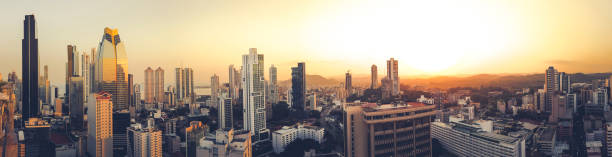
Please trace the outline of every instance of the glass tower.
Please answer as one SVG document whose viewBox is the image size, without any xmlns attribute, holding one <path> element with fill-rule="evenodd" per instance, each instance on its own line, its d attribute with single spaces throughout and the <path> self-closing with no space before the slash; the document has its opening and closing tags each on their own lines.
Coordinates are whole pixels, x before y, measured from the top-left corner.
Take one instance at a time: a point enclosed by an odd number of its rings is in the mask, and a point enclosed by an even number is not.
<svg viewBox="0 0 612 157">
<path fill-rule="evenodd" d="M 105 91 L 112 94 L 113 109 L 116 111 L 121 110 L 128 109 L 128 69 L 127 56 L 123 42 L 121 40 L 117 29 L 105 28 L 103 37 L 99 45 L 98 51 L 95 64 L 96 64 L 95 69 L 95 92 Z"/>
<path fill-rule="evenodd" d="M 24 37 L 22 40 L 22 81 L 23 79 L 22 88 L 22 112 L 23 120 L 26 121 L 31 117 L 37 117 L 39 113 L 39 101 L 38 97 L 39 93 L 39 66 L 38 45 L 38 41 L 36 35 L 35 20 L 34 15 L 26 15 L 24 22 Z"/>
</svg>

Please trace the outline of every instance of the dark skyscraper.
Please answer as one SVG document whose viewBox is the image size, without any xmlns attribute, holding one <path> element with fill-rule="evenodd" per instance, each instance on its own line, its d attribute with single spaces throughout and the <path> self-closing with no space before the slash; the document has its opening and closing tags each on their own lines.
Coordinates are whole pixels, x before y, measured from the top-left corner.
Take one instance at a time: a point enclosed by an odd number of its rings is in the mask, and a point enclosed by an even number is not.
<svg viewBox="0 0 612 157">
<path fill-rule="evenodd" d="M 352 76 L 350 72 L 347 72 L 345 75 L 345 90 L 349 95 L 352 94 L 352 88 L 353 90 L 352 83 Z"/>
<path fill-rule="evenodd" d="M 303 110 L 306 102 L 305 99 L 306 90 L 305 63 L 303 62 L 299 62 L 297 67 L 292 67 L 292 93 L 292 104 L 293 108 L 295 108 L 299 110 Z"/>
<path fill-rule="evenodd" d="M 32 117 L 36 117 L 39 113 L 39 103 L 38 99 L 39 89 L 39 64 L 38 45 L 38 41 L 36 35 L 35 20 L 34 15 L 26 15 L 24 22 L 24 37 L 22 41 L 22 78 L 23 82 L 22 87 L 22 112 L 23 120 L 25 121 Z"/>
</svg>

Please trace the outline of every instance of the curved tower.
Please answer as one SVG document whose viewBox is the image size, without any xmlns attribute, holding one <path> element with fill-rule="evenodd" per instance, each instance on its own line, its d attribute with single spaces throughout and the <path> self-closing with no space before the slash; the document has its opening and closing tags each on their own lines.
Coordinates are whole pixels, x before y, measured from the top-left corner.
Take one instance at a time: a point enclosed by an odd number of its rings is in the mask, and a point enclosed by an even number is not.
<svg viewBox="0 0 612 157">
<path fill-rule="evenodd" d="M 107 27 L 104 30 L 104 34 L 98 48 L 99 52 L 97 54 L 95 64 L 95 92 L 99 92 L 104 91 L 109 92 L 112 96 L 113 107 L 114 111 L 128 109 L 128 69 L 127 56 L 123 42 L 121 40 L 117 29 L 111 29 Z"/>
</svg>

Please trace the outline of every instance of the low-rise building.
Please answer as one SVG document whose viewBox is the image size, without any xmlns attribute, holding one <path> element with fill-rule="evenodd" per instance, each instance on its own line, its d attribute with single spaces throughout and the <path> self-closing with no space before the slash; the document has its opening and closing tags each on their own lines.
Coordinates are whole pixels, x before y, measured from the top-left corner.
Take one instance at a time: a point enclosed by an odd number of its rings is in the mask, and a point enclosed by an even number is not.
<svg viewBox="0 0 612 157">
<path fill-rule="evenodd" d="M 285 126 L 281 129 L 273 132 L 272 137 L 272 142 L 273 148 L 275 153 L 279 153 L 283 152 L 285 147 L 292 142 L 297 139 L 311 139 L 319 143 L 323 142 L 324 134 L 324 129 L 314 126 L 306 126 L 302 124 L 298 124 L 292 127 Z"/>
<path fill-rule="evenodd" d="M 485 131 L 477 125 L 460 122 L 443 123 L 441 122 L 433 122 L 431 126 L 431 136 L 439 141 L 443 148 L 456 155 L 461 156 L 497 156 L 501 157 L 505 156 L 509 157 L 526 156 L 525 148 L 525 138 L 519 137 L 512 137 Z"/>
<path fill-rule="evenodd" d="M 199 140 L 200 144 L 196 151 L 197 157 L 252 157 L 252 151 L 251 134 L 249 131 L 241 130 L 236 131 L 230 128 L 226 128 L 222 130 L 216 130 L 215 134 L 209 134 Z"/>
</svg>

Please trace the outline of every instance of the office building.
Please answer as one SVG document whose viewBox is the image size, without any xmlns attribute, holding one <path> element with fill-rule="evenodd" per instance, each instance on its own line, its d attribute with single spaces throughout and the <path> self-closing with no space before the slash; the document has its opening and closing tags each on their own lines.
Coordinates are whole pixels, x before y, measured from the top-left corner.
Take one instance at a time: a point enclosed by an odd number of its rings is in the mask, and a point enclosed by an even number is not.
<svg viewBox="0 0 612 157">
<path fill-rule="evenodd" d="M 225 94 L 222 94 L 219 98 L 220 102 L 221 100 L 220 105 L 218 109 L 219 120 L 218 121 L 219 125 L 219 129 L 229 128 L 233 128 L 233 116 L 232 103 L 232 99 Z"/>
<path fill-rule="evenodd" d="M 205 137 L 200 139 L 200 145 L 197 149 L 197 156 L 200 157 L 252 157 L 252 150 L 251 135 L 249 131 L 243 130 L 224 129 L 216 130 L 215 134 L 210 134 Z"/>
<path fill-rule="evenodd" d="M 40 89 L 39 96 L 43 104 L 47 104 L 51 105 L 52 103 L 51 98 L 50 94 L 51 95 L 50 83 L 48 75 L 48 66 L 46 65 L 44 65 L 43 71 L 44 69 L 43 75 L 39 81 L 39 87 Z M 0 82 L 1 80 L 1 74 L 0 76 Z"/>
<path fill-rule="evenodd" d="M 550 66 L 545 72 L 545 81 L 544 88 L 546 92 L 545 94 L 545 98 L 544 111 L 550 113 L 552 110 L 552 106 L 554 95 L 557 90 L 558 85 L 557 78 L 557 70 L 553 68 L 555 67 Z"/>
<path fill-rule="evenodd" d="M 195 97 L 193 81 L 193 70 L 190 68 L 177 68 L 175 69 L 176 81 L 175 79 L 176 98 L 178 102 L 182 102 L 182 104 L 188 104 L 194 101 Z"/>
<path fill-rule="evenodd" d="M 26 15 L 23 24 L 24 36 L 22 40 L 22 85 L 21 90 L 22 112 L 22 118 L 24 122 L 31 117 L 38 117 L 40 113 L 39 112 L 40 105 L 39 98 L 39 61 L 38 40 L 36 34 L 36 23 L 34 15 Z"/>
<path fill-rule="evenodd" d="M 100 42 L 95 63 L 96 66 L 95 71 L 95 88 L 94 92 L 97 93 L 104 91 L 112 95 L 113 110 L 123 110 L 128 109 L 128 64 L 127 55 L 124 44 L 121 39 L 117 29 L 104 28 L 104 34 Z"/>
<path fill-rule="evenodd" d="M 400 94 L 400 85 L 398 73 L 398 61 L 393 58 L 389 58 L 391 59 L 387 60 L 387 77 L 390 81 L 391 85 L 391 92 L 392 96 L 396 96 Z"/>
<path fill-rule="evenodd" d="M 112 114 L 112 121 L 113 119 L 112 130 L 113 134 L 112 138 L 113 144 L 112 142 L 113 150 L 113 156 L 125 156 L 127 152 L 127 143 L 128 145 L 126 130 L 130 126 L 131 122 L 130 121 L 131 116 L 129 111 L 127 110 L 120 110 L 118 111 L 114 111 Z"/>
<path fill-rule="evenodd" d="M 23 130 L 19 130 L 17 135 L 18 141 L 18 156 L 25 157 L 44 157 L 49 155 L 47 154 L 54 154 L 55 147 L 52 146 L 49 138 L 50 124 L 46 121 L 42 119 L 34 117 L 28 119 L 30 120 L 25 121 Z"/>
<path fill-rule="evenodd" d="M 264 72 L 264 54 L 258 54 L 256 48 L 250 48 L 249 53 L 242 56 L 243 67 L 242 70 L 242 83 L 241 83 L 243 91 L 243 128 L 246 130 L 251 131 L 255 141 L 259 141 L 261 139 L 268 139 L 269 133 L 266 127 L 265 101 Z"/>
<path fill-rule="evenodd" d="M 268 86 L 269 95 L 266 96 L 268 96 L 268 100 L 267 98 L 269 104 L 275 104 L 279 102 L 279 96 L 277 74 L 277 69 L 274 65 L 270 65 L 272 66 L 269 69 L 269 81 L 270 79 Z"/>
<path fill-rule="evenodd" d="M 214 108 L 220 109 L 218 107 L 220 102 L 219 97 L 220 96 L 219 93 L 221 89 L 220 88 L 219 82 L 219 78 L 215 73 L 211 78 L 211 85 L 210 83 L 211 90 L 211 106 Z"/>
<path fill-rule="evenodd" d="M 371 68 L 371 80 L 370 89 L 372 89 L 377 88 L 378 84 L 378 74 L 377 67 L 376 65 L 372 65 Z"/>
<path fill-rule="evenodd" d="M 432 122 L 431 127 L 431 134 L 432 138 L 437 139 L 442 147 L 457 156 L 488 156 L 511 157 L 526 157 L 526 152 L 525 139 L 520 137 L 512 137 L 485 131 L 480 124 L 474 124 L 459 122 L 452 122 L 448 123 L 438 122 Z"/>
<path fill-rule="evenodd" d="M 433 120 L 433 116 L 436 114 L 435 105 L 428 105 L 416 102 L 410 102 L 408 103 L 379 105 L 374 103 L 355 103 L 344 104 L 343 118 L 344 124 L 344 154 L 348 157 L 375 156 L 432 156 L 431 151 L 430 124 Z"/>
<path fill-rule="evenodd" d="M 558 83 L 558 87 L 557 87 L 560 92 L 564 94 L 567 94 L 571 92 L 571 80 L 570 75 L 569 75 L 564 72 L 558 72 L 557 76 L 559 81 Z"/>
<path fill-rule="evenodd" d="M 198 121 L 191 121 L 189 127 L 185 128 L 186 140 L 186 157 L 196 157 L 196 151 L 197 149 L 200 145 L 200 139 L 204 137 L 208 131 L 208 126 L 202 124 L 202 122 Z"/>
<path fill-rule="evenodd" d="M 127 128 L 128 149 L 127 153 L 129 157 L 162 157 L 162 131 L 155 128 L 156 127 L 149 126 L 145 128 L 140 124 L 132 124 L 131 127 Z"/>
<path fill-rule="evenodd" d="M 282 129 L 272 132 L 272 143 L 273 149 L 275 153 L 279 154 L 284 151 L 285 147 L 297 139 L 305 140 L 308 139 L 314 140 L 320 144 L 323 142 L 324 134 L 324 128 L 319 127 L 299 124 L 292 126 L 283 126 Z"/>
<path fill-rule="evenodd" d="M 352 76 L 350 72 L 346 72 L 345 77 L 345 88 L 344 88 L 346 92 L 350 95 L 353 93 L 352 80 Z"/>
<path fill-rule="evenodd" d="M 67 56 L 66 71 L 66 75 L 65 80 L 66 78 L 65 90 L 66 96 L 69 96 L 70 91 L 69 90 L 70 80 L 71 82 L 70 78 L 74 76 L 78 76 L 79 74 L 76 69 L 77 67 L 78 69 L 78 52 L 75 45 L 67 45 Z"/>
<path fill-rule="evenodd" d="M 83 81 L 82 77 L 78 76 L 73 76 L 72 78 L 71 76 L 71 81 L 69 87 L 70 91 L 68 99 L 69 104 L 70 108 L 70 125 L 73 130 L 85 130 L 84 121 L 83 117 L 85 112 L 85 109 L 83 105 L 85 104 L 84 98 L 83 96 L 84 92 L 83 85 Z"/>
<path fill-rule="evenodd" d="M 292 84 L 291 83 L 292 93 L 291 91 L 292 97 L 292 106 L 294 109 L 301 110 L 303 111 L 306 103 L 306 98 L 305 100 L 306 92 L 306 82 L 305 63 L 303 62 L 299 62 L 297 66 L 291 68 L 292 70 L 291 76 L 292 76 L 291 80 Z"/>
<path fill-rule="evenodd" d="M 84 52 L 81 56 L 81 71 L 80 75 L 82 79 L 83 92 L 82 93 L 82 100 L 84 100 L 85 102 L 89 99 L 86 98 L 89 96 L 91 86 L 90 84 L 91 80 L 90 71 L 91 64 L 90 60 L 90 56 L 85 53 Z"/>
<path fill-rule="evenodd" d="M 113 113 L 113 108 L 112 95 L 108 92 L 99 92 L 101 93 L 91 94 L 88 101 L 88 112 L 87 116 L 88 122 L 87 150 L 88 156 L 103 157 L 113 157 Z"/>
</svg>

